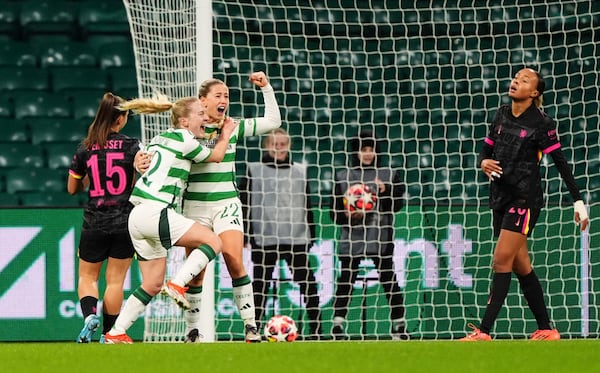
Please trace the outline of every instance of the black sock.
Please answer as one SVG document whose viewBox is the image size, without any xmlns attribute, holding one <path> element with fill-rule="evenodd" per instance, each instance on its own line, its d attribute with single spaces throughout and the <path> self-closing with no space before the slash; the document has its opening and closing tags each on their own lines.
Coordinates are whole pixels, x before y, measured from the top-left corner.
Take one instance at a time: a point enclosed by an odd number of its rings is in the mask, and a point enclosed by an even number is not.
<svg viewBox="0 0 600 373">
<path fill-rule="evenodd" d="M 544 299 L 543 291 L 538 278 L 533 269 L 530 273 L 524 276 L 517 275 L 522 290 L 529 307 L 533 314 L 537 322 L 539 329 L 544 329 L 548 330 L 552 329 L 549 318 L 546 305 Z"/>
<path fill-rule="evenodd" d="M 80 298 L 80 302 L 82 313 L 84 319 L 88 316 L 92 314 L 96 314 L 97 310 L 97 307 L 98 299 L 94 297 L 90 296 L 86 296 L 81 299 Z"/>
<path fill-rule="evenodd" d="M 484 333 L 489 334 L 494 323 L 505 301 L 510 286 L 511 276 L 511 272 L 506 273 L 494 273 L 492 284 L 485 313 L 480 326 L 480 330 Z"/>
<path fill-rule="evenodd" d="M 111 315 L 104 313 L 103 314 L 103 330 L 102 334 L 104 334 L 108 333 L 114 324 L 119 314 L 115 315 Z"/>
</svg>

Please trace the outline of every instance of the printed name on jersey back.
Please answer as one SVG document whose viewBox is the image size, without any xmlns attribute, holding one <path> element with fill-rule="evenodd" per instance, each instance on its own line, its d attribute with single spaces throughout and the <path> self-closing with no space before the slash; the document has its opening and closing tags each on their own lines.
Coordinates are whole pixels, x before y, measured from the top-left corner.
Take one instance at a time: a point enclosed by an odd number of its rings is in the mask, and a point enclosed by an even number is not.
<svg viewBox="0 0 600 373">
<path fill-rule="evenodd" d="M 123 145 L 123 140 L 108 140 L 104 147 L 104 149 L 122 149 Z M 94 144 L 91 149 L 92 151 L 95 150 L 100 150 L 100 148 L 98 144 Z"/>
</svg>

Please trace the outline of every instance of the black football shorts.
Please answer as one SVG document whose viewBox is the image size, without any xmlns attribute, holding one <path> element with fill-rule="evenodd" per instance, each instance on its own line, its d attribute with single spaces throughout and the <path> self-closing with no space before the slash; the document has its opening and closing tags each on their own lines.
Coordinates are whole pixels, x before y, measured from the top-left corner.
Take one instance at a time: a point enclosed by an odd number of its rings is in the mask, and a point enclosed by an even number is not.
<svg viewBox="0 0 600 373">
<path fill-rule="evenodd" d="M 499 237 L 501 229 L 503 229 L 519 233 L 530 236 L 539 217 L 541 209 L 529 209 L 523 200 L 515 200 L 508 204 L 502 209 L 493 210 L 493 222 L 494 236 Z"/>
<path fill-rule="evenodd" d="M 125 259 L 133 257 L 135 251 L 128 231 L 121 231 L 113 233 L 108 233 L 103 231 L 82 229 L 78 254 L 79 258 L 87 262 L 94 263 L 102 262 L 108 258 Z"/>
</svg>

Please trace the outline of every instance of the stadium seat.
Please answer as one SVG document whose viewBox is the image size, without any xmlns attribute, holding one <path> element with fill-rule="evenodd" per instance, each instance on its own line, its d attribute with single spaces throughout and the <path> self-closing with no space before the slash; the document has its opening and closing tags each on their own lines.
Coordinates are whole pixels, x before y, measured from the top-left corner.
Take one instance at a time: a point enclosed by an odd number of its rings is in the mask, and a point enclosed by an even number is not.
<svg viewBox="0 0 600 373">
<path fill-rule="evenodd" d="M 80 120 L 86 120 L 91 121 L 95 116 L 99 105 L 103 97 L 103 93 L 97 92 L 78 91 L 73 97 L 72 104 L 73 102 L 73 118 Z"/>
<path fill-rule="evenodd" d="M 85 43 L 73 41 L 71 41 L 64 43 L 57 43 L 51 40 L 47 43 L 39 42 L 36 47 L 40 62 L 41 67 L 66 66 L 86 66 L 95 67 L 97 63 L 95 52 L 92 48 Z"/>
<path fill-rule="evenodd" d="M 2 132 L 2 136 L 0 139 L 0 143 L 20 143 L 18 142 L 26 143 L 30 143 L 30 134 L 26 125 L 24 122 L 25 121 L 7 118 L 2 120 L 0 124 L 0 131 Z"/>
<path fill-rule="evenodd" d="M 125 127 L 120 132 L 131 137 L 136 138 L 141 140 L 142 138 L 141 119 L 139 115 L 129 114 L 127 123 Z"/>
<path fill-rule="evenodd" d="M 20 37 L 20 29 L 19 16 L 21 4 L 19 2 L 7 1 L 2 1 L 0 8 L 0 33 L 9 35 L 10 37 L 15 38 Z"/>
<path fill-rule="evenodd" d="M 108 91 L 109 83 L 107 71 L 94 67 L 64 66 L 62 67 L 55 67 L 50 69 L 51 86 L 54 92 L 58 92 L 71 97 L 74 90 L 85 90 Z"/>
<path fill-rule="evenodd" d="M 127 66 L 125 67 L 111 67 L 107 68 L 108 75 L 110 80 L 110 84 L 112 91 L 116 94 L 123 90 L 127 90 L 138 89 L 138 84 L 137 80 L 136 71 L 133 66 Z M 232 83 L 228 81 L 229 86 L 239 86 Z"/>
<path fill-rule="evenodd" d="M 6 92 L 0 91 L 0 118 L 4 119 L 13 117 L 13 109 L 12 100 L 10 92 Z"/>
<path fill-rule="evenodd" d="M 83 206 L 82 198 L 78 195 L 73 196 L 65 192 L 32 192 L 28 193 L 21 193 L 20 196 L 21 203 L 23 206 L 34 207 L 72 207 Z"/>
<path fill-rule="evenodd" d="M 29 66 L 10 66 L 0 67 L 0 91 L 0 92 L 4 91 L 23 90 L 39 90 L 44 91 L 49 89 L 49 74 L 45 69 Z"/>
<path fill-rule="evenodd" d="M 0 168 L 12 168 L 31 167 L 38 168 L 44 166 L 44 155 L 41 147 L 26 143 L 8 143 L 3 145 L 0 151 Z"/>
<path fill-rule="evenodd" d="M 31 134 L 31 142 L 36 145 L 47 143 L 62 142 L 79 142 L 86 136 L 89 123 L 79 120 L 67 118 L 31 118 L 27 120 Z"/>
<path fill-rule="evenodd" d="M 0 206 L 5 207 L 3 208 L 10 207 L 16 207 L 21 205 L 20 197 L 16 194 L 7 193 L 3 192 L 0 192 Z"/>
<path fill-rule="evenodd" d="M 34 34 L 39 34 L 60 33 L 74 35 L 76 30 L 77 4 L 71 1 L 55 0 L 27 0 L 22 2 L 19 17 L 22 30 L 25 37 Z"/>
<path fill-rule="evenodd" d="M 37 192 L 62 192 L 66 191 L 66 183 L 67 173 L 49 169 L 18 168 L 20 169 L 9 170 L 6 174 L 6 187 L 8 193 Z"/>
<path fill-rule="evenodd" d="M 135 59 L 131 42 L 124 41 L 120 42 L 111 42 L 99 46 L 97 53 L 98 63 L 101 68 L 128 66 L 135 66 Z"/>
<path fill-rule="evenodd" d="M 86 37 L 85 41 L 88 46 L 93 49 L 98 57 L 98 52 L 102 46 L 107 44 L 114 43 L 120 44 L 124 43 L 128 43 L 132 45 L 131 37 L 130 34 L 91 34 Z"/>
<path fill-rule="evenodd" d="M 126 11 L 121 1 L 108 1 L 86 0 L 79 1 L 78 22 L 80 29 L 86 37 L 91 34 L 114 34 L 129 33 L 129 26 Z"/>
<path fill-rule="evenodd" d="M 54 93 L 38 91 L 18 91 L 13 94 L 15 118 L 20 119 L 34 117 L 58 117 L 67 118 L 71 117 L 71 108 L 70 104 L 66 98 L 60 95 Z"/>
<path fill-rule="evenodd" d="M 37 66 L 38 59 L 35 49 L 28 43 L 10 39 L 0 44 L 0 66 L 9 66 L 13 67 L 18 66 L 26 66 L 33 67 Z M 1 9 L 0 11 L 0 17 L 2 16 Z"/>
<path fill-rule="evenodd" d="M 51 169 L 68 169 L 71 165 L 73 157 L 80 143 L 78 142 L 67 142 L 63 143 L 49 143 L 44 145 L 48 167 Z"/>
</svg>

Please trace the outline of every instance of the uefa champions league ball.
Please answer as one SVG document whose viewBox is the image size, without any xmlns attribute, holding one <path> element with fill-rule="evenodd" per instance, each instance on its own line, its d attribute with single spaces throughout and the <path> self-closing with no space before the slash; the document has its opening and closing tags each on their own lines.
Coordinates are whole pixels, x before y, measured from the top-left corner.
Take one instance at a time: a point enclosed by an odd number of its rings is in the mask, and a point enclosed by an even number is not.
<svg viewBox="0 0 600 373">
<path fill-rule="evenodd" d="M 371 211 L 376 208 L 377 201 L 377 197 L 371 190 L 367 185 L 359 184 L 355 184 L 349 187 L 343 198 L 344 207 L 351 213 L 359 212 L 364 213 Z"/>
<path fill-rule="evenodd" d="M 266 338 L 269 342 L 293 342 L 298 336 L 298 330 L 296 325 L 293 319 L 287 316 L 281 315 L 276 315 L 271 318 L 267 323 L 264 329 L 264 334 Z"/>
</svg>

